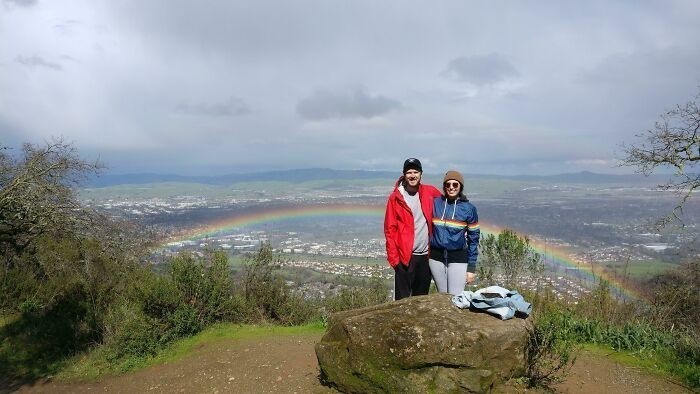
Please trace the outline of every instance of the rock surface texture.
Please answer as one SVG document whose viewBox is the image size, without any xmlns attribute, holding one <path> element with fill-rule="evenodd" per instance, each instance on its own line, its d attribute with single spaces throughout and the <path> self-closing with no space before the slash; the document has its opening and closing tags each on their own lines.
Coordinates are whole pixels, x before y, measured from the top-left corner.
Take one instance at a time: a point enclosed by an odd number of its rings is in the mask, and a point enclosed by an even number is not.
<svg viewBox="0 0 700 394">
<path fill-rule="evenodd" d="M 517 318 L 504 321 L 488 314 L 459 309 L 452 305 L 450 295 L 433 294 L 427 296 L 413 297 L 380 305 L 334 314 L 324 337 L 316 346 L 316 353 L 323 378 L 343 392 L 392 392 L 414 393 L 485 392 L 509 378 L 523 375 L 525 371 L 524 353 L 530 321 Z"/>
</svg>

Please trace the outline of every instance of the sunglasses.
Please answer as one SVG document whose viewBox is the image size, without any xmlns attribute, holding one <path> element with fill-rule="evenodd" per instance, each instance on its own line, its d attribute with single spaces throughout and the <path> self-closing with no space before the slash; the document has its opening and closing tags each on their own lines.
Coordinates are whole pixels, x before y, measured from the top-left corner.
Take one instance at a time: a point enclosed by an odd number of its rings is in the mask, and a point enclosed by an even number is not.
<svg viewBox="0 0 700 394">
<path fill-rule="evenodd" d="M 450 181 L 448 181 L 444 183 L 444 186 L 448 188 L 458 188 L 460 187 L 460 183 L 455 181 L 454 182 Z"/>
</svg>

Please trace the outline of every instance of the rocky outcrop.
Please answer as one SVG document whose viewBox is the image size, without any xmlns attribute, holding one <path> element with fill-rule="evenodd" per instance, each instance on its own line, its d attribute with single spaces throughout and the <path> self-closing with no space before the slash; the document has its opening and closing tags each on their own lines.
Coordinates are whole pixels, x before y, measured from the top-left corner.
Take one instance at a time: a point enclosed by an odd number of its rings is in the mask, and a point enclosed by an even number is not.
<svg viewBox="0 0 700 394">
<path fill-rule="evenodd" d="M 385 304 L 334 314 L 324 337 L 315 347 L 323 378 L 343 392 L 400 392 L 405 393 L 446 392 L 483 392 L 512 377 L 522 376 L 525 371 L 524 352 L 530 320 L 514 319 L 503 321 L 491 315 L 459 309 L 452 305 L 449 295 L 434 294 L 426 296 L 413 297 Z"/>
</svg>

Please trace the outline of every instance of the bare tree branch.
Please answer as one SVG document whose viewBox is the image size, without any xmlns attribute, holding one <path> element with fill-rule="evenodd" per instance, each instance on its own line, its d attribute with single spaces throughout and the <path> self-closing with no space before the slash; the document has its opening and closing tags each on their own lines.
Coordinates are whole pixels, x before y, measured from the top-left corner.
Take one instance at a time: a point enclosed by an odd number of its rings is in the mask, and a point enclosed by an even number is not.
<svg viewBox="0 0 700 394">
<path fill-rule="evenodd" d="M 637 172 L 649 175 L 658 169 L 674 169 L 674 173 L 671 179 L 666 183 L 658 186 L 661 190 L 673 191 L 679 195 L 679 201 L 671 213 L 657 222 L 657 227 L 662 227 L 674 222 L 682 222 L 683 207 L 687 200 L 692 197 L 693 192 L 700 187 L 700 90 L 695 98 L 683 105 L 678 105 L 673 109 L 661 115 L 660 120 L 656 122 L 654 128 L 637 135 L 641 142 L 629 145 L 623 143 L 622 148 L 625 156 L 622 160 L 621 166 L 637 167 Z"/>
<path fill-rule="evenodd" d="M 6 148 L 0 149 L 0 249 L 7 258 L 9 249 L 18 253 L 37 237 L 51 231 L 61 233 L 75 231 L 88 223 L 92 214 L 80 205 L 75 195 L 74 188 L 87 176 L 100 170 L 103 166 L 98 162 L 86 162 L 79 158 L 73 146 L 62 139 L 56 139 L 41 146 L 26 144 L 22 147 L 20 157 L 12 157 Z"/>
</svg>

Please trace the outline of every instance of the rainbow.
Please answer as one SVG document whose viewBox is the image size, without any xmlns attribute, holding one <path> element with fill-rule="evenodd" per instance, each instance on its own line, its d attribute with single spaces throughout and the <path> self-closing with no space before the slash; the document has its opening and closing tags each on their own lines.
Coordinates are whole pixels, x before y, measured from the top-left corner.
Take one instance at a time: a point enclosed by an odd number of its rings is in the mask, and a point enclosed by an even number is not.
<svg viewBox="0 0 700 394">
<path fill-rule="evenodd" d="M 214 221 L 180 234 L 170 241 L 194 240 L 209 237 L 213 237 L 246 227 L 263 224 L 289 220 L 310 218 L 331 217 L 384 217 L 384 206 L 353 204 L 318 204 L 316 205 L 304 205 L 280 208 L 264 209 L 255 209 L 247 213 Z"/>
<path fill-rule="evenodd" d="M 196 240 L 214 237 L 247 227 L 257 225 L 289 220 L 312 218 L 357 217 L 382 218 L 386 208 L 382 205 L 342 204 L 317 204 L 265 209 L 254 209 L 247 213 L 217 220 L 179 234 L 169 239 L 167 242 L 191 240 Z M 604 270 L 594 271 L 590 263 L 576 260 L 568 248 L 549 245 L 545 242 L 528 234 L 519 233 L 520 236 L 527 236 L 533 249 L 545 258 L 545 263 L 552 266 L 558 266 L 576 270 L 577 274 L 587 281 L 594 283 L 602 279 L 608 282 L 612 290 L 632 299 L 645 299 L 641 293 L 628 284 L 620 280 Z M 483 233 L 497 235 L 505 228 L 480 221 L 480 228 Z"/>
<path fill-rule="evenodd" d="M 603 280 L 608 282 L 613 293 L 621 294 L 625 299 L 640 299 L 645 300 L 646 298 L 642 293 L 630 284 L 623 281 L 603 269 L 595 270 L 589 262 L 581 261 L 573 257 L 570 249 L 559 246 L 554 246 L 541 239 L 536 238 L 529 234 L 518 233 L 519 236 L 528 238 L 533 249 L 545 258 L 545 264 L 553 267 L 558 266 L 573 270 L 583 279 L 591 283 L 596 283 Z M 481 233 L 497 235 L 505 229 L 505 228 L 490 224 L 487 224 L 480 220 Z"/>
</svg>

